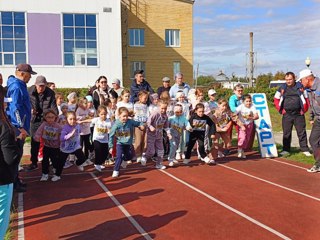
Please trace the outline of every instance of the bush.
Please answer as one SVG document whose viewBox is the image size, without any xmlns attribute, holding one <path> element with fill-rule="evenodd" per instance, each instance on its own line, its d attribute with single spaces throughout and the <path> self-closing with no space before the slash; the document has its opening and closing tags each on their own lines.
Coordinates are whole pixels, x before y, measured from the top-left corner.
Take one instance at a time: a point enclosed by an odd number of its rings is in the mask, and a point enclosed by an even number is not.
<svg viewBox="0 0 320 240">
<path fill-rule="evenodd" d="M 67 96 L 72 92 L 76 92 L 78 97 L 84 97 L 86 96 L 88 92 L 88 88 L 56 88 L 55 92 L 58 93 L 62 93 L 64 97 L 64 100 L 66 100 Z"/>
</svg>

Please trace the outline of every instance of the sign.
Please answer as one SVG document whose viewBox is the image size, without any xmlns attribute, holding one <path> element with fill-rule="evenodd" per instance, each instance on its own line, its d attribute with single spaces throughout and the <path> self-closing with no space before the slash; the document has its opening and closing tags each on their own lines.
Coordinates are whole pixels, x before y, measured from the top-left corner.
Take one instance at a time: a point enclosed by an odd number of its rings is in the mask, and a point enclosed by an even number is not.
<svg viewBox="0 0 320 240">
<path fill-rule="evenodd" d="M 257 110 L 259 117 L 260 118 L 254 121 L 256 128 L 257 136 L 260 149 L 260 150 L 261 157 L 276 157 L 279 155 L 278 154 L 273 134 L 271 121 L 268 107 L 266 95 L 263 93 L 253 93 L 255 94 L 251 94 L 253 103 Z"/>
</svg>

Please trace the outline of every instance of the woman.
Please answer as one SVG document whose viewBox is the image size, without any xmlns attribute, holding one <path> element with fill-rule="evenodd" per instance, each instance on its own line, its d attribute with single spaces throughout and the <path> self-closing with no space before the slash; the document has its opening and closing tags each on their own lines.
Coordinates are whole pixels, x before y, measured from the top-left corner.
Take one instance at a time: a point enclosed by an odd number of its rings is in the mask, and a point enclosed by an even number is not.
<svg viewBox="0 0 320 240">
<path fill-rule="evenodd" d="M 93 91 L 93 103 L 96 110 L 100 105 L 104 105 L 104 103 L 105 99 L 109 98 L 109 89 L 107 79 L 105 76 L 100 76 L 97 81 L 98 81 L 99 85 L 97 89 Z"/>
<path fill-rule="evenodd" d="M 9 224 L 10 214 L 10 208 L 12 199 L 13 189 L 13 185 L 15 174 L 15 169 L 19 162 L 19 158 L 17 146 L 15 140 L 15 133 L 4 111 L 4 89 L 0 84 L 0 239 L 4 239 L 5 234 Z"/>
</svg>

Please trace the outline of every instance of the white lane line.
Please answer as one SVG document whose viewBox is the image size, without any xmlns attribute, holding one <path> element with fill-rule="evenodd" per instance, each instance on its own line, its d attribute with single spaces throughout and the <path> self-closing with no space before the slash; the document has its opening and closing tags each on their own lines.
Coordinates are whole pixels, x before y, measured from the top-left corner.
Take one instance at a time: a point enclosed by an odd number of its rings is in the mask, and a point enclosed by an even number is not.
<svg viewBox="0 0 320 240">
<path fill-rule="evenodd" d="M 182 180 L 167 172 L 163 170 L 159 170 L 163 173 L 174 179 L 179 182 L 197 192 L 211 200 L 216 203 L 233 212 L 240 216 L 257 225 L 278 236 L 283 239 L 289 240 L 290 238 L 286 236 L 272 228 L 260 222 L 249 216 L 230 206 L 212 196 L 206 193 L 190 184 Z"/>
<path fill-rule="evenodd" d="M 18 196 L 18 240 L 23 240 L 25 239 L 24 228 L 24 208 L 23 197 L 23 193 L 19 193 Z"/>
<path fill-rule="evenodd" d="M 309 198 L 314 199 L 312 200 L 320 201 L 320 198 L 315 197 L 298 191 L 281 185 L 264 179 L 257 177 L 247 173 L 231 167 L 225 165 L 219 164 L 217 164 L 218 166 L 223 167 L 228 169 L 239 173 L 247 176 L 258 180 L 272 185 L 286 190 L 303 196 Z"/>
<path fill-rule="evenodd" d="M 278 160 L 269 158 L 268 160 L 269 160 L 279 163 L 286 165 L 287 165 L 297 168 L 305 170 L 307 170 L 307 168 L 306 168 L 292 164 Z"/>
<path fill-rule="evenodd" d="M 94 173 L 91 172 L 89 173 L 92 177 L 105 192 L 111 199 L 114 203 L 128 219 L 132 224 L 138 231 L 146 240 L 152 240 L 151 236 L 144 230 L 141 226 L 131 215 L 121 204 L 113 195 L 105 185 L 98 179 Z"/>
</svg>

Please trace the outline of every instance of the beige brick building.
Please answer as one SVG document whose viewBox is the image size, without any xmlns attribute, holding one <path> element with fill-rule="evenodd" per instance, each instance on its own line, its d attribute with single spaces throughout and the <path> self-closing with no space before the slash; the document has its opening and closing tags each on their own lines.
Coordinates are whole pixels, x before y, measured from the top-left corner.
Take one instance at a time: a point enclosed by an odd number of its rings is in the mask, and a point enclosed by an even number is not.
<svg viewBox="0 0 320 240">
<path fill-rule="evenodd" d="M 162 83 L 161 79 L 166 76 L 173 78 L 175 72 L 183 72 L 185 81 L 191 84 L 193 79 L 193 0 L 122 0 L 121 18 L 122 20 L 122 32 L 123 78 L 125 87 L 129 87 L 133 78 L 133 72 L 137 69 L 144 69 L 146 78 L 153 88 L 159 87 Z"/>
</svg>

